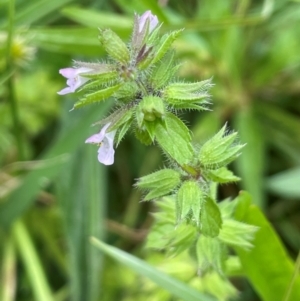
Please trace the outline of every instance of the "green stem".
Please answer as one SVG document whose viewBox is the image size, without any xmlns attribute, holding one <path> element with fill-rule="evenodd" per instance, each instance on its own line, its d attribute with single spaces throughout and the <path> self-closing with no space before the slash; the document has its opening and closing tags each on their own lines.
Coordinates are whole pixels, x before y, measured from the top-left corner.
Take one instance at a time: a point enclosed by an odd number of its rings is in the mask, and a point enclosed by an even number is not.
<svg viewBox="0 0 300 301">
<path fill-rule="evenodd" d="M 15 246 L 12 238 L 10 234 L 6 241 L 6 243 L 3 252 L 3 258 L 2 271 L 0 289 L 1 293 L 0 296 L 0 300 L 5 301 L 11 301 L 15 300 L 16 286 L 16 261 Z"/>
<path fill-rule="evenodd" d="M 24 159 L 24 154 L 22 141 L 21 136 L 20 126 L 17 101 L 14 89 L 14 77 L 10 76 L 7 81 L 7 88 L 9 103 L 10 101 L 11 115 L 13 120 L 14 130 L 20 161 Z M 12 53 L 13 31 L 14 20 L 15 10 L 15 0 L 9 0 L 8 3 L 8 17 L 9 19 L 7 31 L 6 59 L 6 71 L 9 75 L 13 70 Z"/>
</svg>

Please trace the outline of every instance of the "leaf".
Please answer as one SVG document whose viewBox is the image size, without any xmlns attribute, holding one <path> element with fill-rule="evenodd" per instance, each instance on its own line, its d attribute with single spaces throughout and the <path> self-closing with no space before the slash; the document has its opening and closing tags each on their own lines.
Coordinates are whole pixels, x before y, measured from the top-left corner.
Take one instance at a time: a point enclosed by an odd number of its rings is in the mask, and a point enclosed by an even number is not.
<svg viewBox="0 0 300 301">
<path fill-rule="evenodd" d="M 225 262 L 227 255 L 227 250 L 224 244 L 217 238 L 206 237 L 202 234 L 198 239 L 196 247 L 198 263 L 201 270 L 207 270 L 211 266 L 217 272 L 222 275 L 224 274 Z"/>
<path fill-rule="evenodd" d="M 185 181 L 179 189 L 177 195 L 177 220 L 179 221 L 183 219 L 187 216 L 190 211 L 192 211 L 197 224 L 199 223 L 200 213 L 201 208 L 204 201 L 204 198 L 203 193 L 200 188 L 198 183 L 190 180 L 191 181 Z"/>
<path fill-rule="evenodd" d="M 175 31 L 174 31 L 168 34 L 166 34 L 162 37 L 157 50 L 156 50 L 154 59 L 151 62 L 151 64 L 155 64 L 157 62 L 161 59 L 162 59 L 165 54 L 169 51 L 172 44 L 183 30 L 183 29 Z"/>
<path fill-rule="evenodd" d="M 76 109 L 87 105 L 90 104 L 102 101 L 108 98 L 112 95 L 113 95 L 115 91 L 116 91 L 120 88 L 122 84 L 118 84 L 89 94 L 87 94 L 80 100 L 74 104 L 74 108 Z"/>
<path fill-rule="evenodd" d="M 214 298 L 199 292 L 193 288 L 188 286 L 182 282 L 168 275 L 161 272 L 142 260 L 137 258 L 114 247 L 108 245 L 92 237 L 90 242 L 96 247 L 109 256 L 128 267 L 139 274 L 147 277 L 161 287 L 169 291 L 173 295 L 185 301 L 218 301 Z"/>
<path fill-rule="evenodd" d="M 43 1 L 26 2 L 29 3 L 25 6 L 26 7 L 22 6 L 22 9 L 18 10 L 17 11 L 16 17 L 14 21 L 14 25 L 17 26 L 23 25 L 24 26 L 28 26 L 42 19 L 43 20 L 45 16 L 51 13 L 55 12 L 61 7 L 74 0 L 53 0 L 55 1 L 41 0 Z M 6 28 L 8 24 L 4 23 L 2 24 L 1 24 L 0 28 Z"/>
<path fill-rule="evenodd" d="M 103 12 L 90 9 L 85 9 L 78 7 L 73 6 L 62 9 L 61 13 L 65 16 L 74 21 L 78 23 L 92 28 L 96 28 L 103 27 L 110 28 L 115 31 L 129 32 L 132 26 L 132 22 L 131 18 L 118 14 L 114 14 L 108 11 Z M 118 22 L 115 21 L 117 17 Z"/>
<path fill-rule="evenodd" d="M 241 149 L 245 145 L 236 144 L 235 141 L 238 133 L 234 132 L 226 135 L 226 123 L 222 129 L 204 144 L 200 149 L 198 157 L 200 163 L 204 168 L 211 169 L 218 169 L 228 164 L 232 161 L 236 159 L 240 154 Z"/>
<path fill-rule="evenodd" d="M 267 186 L 270 191 L 279 195 L 286 198 L 299 198 L 300 196 L 300 167 L 295 167 L 295 168 L 284 171 L 279 173 L 272 176 L 267 179 Z"/>
<path fill-rule="evenodd" d="M 222 168 L 215 170 L 210 170 L 205 174 L 208 178 L 209 179 L 215 182 L 222 183 L 226 183 L 239 181 L 240 179 L 240 178 L 234 175 L 232 171 L 228 170 L 226 167 L 222 167 Z"/>
<path fill-rule="evenodd" d="M 203 202 L 203 207 L 201 211 L 200 218 L 201 225 L 200 226 L 200 230 L 203 235 L 207 236 L 214 237 L 218 236 L 220 229 L 222 225 L 222 219 L 220 211 L 218 206 L 214 201 L 214 200 L 209 197 L 207 197 L 205 202 Z"/>
<path fill-rule="evenodd" d="M 177 117 L 171 113 L 167 113 L 165 119 L 166 127 L 162 124 L 157 124 L 155 133 L 157 141 L 164 151 L 180 164 L 183 165 L 187 163 L 192 160 L 193 156 L 193 150 L 191 144 L 191 137 L 188 129 L 182 121 Z"/>
<path fill-rule="evenodd" d="M 163 169 L 146 176 L 140 178 L 136 184 L 137 187 L 150 190 L 150 192 L 145 196 L 144 200 L 150 200 L 154 198 L 160 197 L 168 194 L 179 185 L 180 181 L 180 173 L 174 170 L 170 169 Z"/>
<path fill-rule="evenodd" d="M 256 234 L 253 242 L 254 248 L 249 251 L 246 251 L 240 248 L 235 248 L 243 267 L 243 271 L 263 301 L 283 300 L 294 272 L 294 265 L 287 253 L 283 245 L 275 231 L 258 207 L 254 205 L 249 205 L 242 215 L 240 210 L 238 213 L 243 222 L 259 227 L 259 230 Z M 295 281 L 289 300 L 300 300 L 300 277 L 298 276 Z M 246 199 L 245 200 L 244 204 L 248 203 L 249 195 L 244 193 L 238 197 Z"/>
<path fill-rule="evenodd" d="M 256 119 L 255 112 L 250 108 L 246 108 L 237 112 L 235 119 L 235 126 L 238 131 L 241 141 L 246 144 L 241 155 L 236 162 L 236 166 L 238 173 L 242 179 L 241 185 L 253 196 L 253 202 L 262 208 L 264 208 L 264 189 L 265 157 L 265 150 L 264 139 L 260 125 Z"/>
<path fill-rule="evenodd" d="M 49 285 L 47 281 L 45 273 L 42 268 L 42 265 L 39 259 L 33 243 L 31 239 L 27 230 L 24 225 L 21 221 L 17 221 L 13 226 L 12 231 L 17 247 L 28 275 L 28 279 L 30 283 L 33 293 L 35 299 L 42 301 L 53 301 L 54 299 Z"/>
<path fill-rule="evenodd" d="M 97 300 L 99 297 L 99 276 L 103 266 L 103 256 L 99 256 L 94 248 L 89 243 L 88 236 L 93 235 L 101 239 L 104 237 L 104 221 L 107 195 L 107 191 L 105 167 L 97 162 L 97 149 L 85 147 L 83 144 L 81 148 L 72 154 L 72 158 L 59 176 L 55 182 L 56 193 L 63 217 L 64 224 L 69 253 L 70 280 L 70 299 L 75 301 L 84 300 Z"/>
<path fill-rule="evenodd" d="M 258 227 L 244 223 L 231 219 L 224 219 L 223 222 L 222 227 L 218 236 L 221 241 L 225 243 L 233 246 L 237 246 L 241 247 L 245 249 L 249 249 L 253 247 L 253 243 L 252 243 L 255 236 L 255 234 L 259 229 Z"/>
</svg>

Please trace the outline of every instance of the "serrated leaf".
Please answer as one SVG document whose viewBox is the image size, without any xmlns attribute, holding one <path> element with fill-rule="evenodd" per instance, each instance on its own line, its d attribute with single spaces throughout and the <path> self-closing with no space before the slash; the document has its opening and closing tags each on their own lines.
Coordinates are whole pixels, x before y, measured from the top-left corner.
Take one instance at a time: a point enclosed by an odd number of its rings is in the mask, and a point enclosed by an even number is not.
<svg viewBox="0 0 300 301">
<path fill-rule="evenodd" d="M 237 246 L 241 247 L 245 249 L 249 249 L 253 247 L 252 241 L 253 241 L 255 234 L 259 229 L 258 227 L 240 222 L 232 219 L 224 219 L 223 221 L 222 228 L 220 231 L 219 235 L 219 239 L 225 243 L 233 246 Z"/>
<path fill-rule="evenodd" d="M 228 170 L 226 167 L 222 167 L 222 168 L 215 170 L 210 170 L 204 175 L 210 180 L 220 183 L 226 183 L 240 181 L 240 178 L 234 175 L 232 171 Z"/>
<path fill-rule="evenodd" d="M 166 91 L 170 91 L 182 93 L 191 93 L 204 92 L 206 91 L 213 86 L 210 79 L 206 80 L 200 81 L 199 82 L 189 83 L 183 83 L 179 82 L 175 83 L 172 83 L 167 86 Z"/>
<path fill-rule="evenodd" d="M 200 212 L 204 198 L 203 193 L 200 188 L 199 185 L 196 181 L 190 181 L 192 180 L 188 181 L 185 181 L 179 189 L 177 195 L 177 220 L 179 221 L 185 218 L 189 213 L 191 211 L 193 212 L 193 216 L 198 224 L 199 222 Z"/>
<path fill-rule="evenodd" d="M 122 108 L 119 110 L 117 115 L 113 113 L 110 119 L 110 116 L 107 118 L 111 124 L 107 130 L 108 131 L 112 131 L 117 129 L 124 124 L 128 122 L 132 121 L 133 111 L 134 113 L 134 108 Z"/>
<path fill-rule="evenodd" d="M 180 65 L 173 66 L 174 62 L 174 51 L 169 51 L 159 63 L 152 70 L 150 79 L 153 86 L 157 89 L 158 89 L 165 85 L 175 74 L 179 66 Z"/>
<path fill-rule="evenodd" d="M 125 124 L 123 124 L 117 134 L 116 145 L 118 146 L 121 141 L 126 134 L 130 127 L 132 122 L 130 121 L 132 120 L 128 120 Z"/>
<path fill-rule="evenodd" d="M 136 184 L 137 187 L 150 190 L 150 192 L 145 196 L 144 200 L 150 200 L 154 198 L 163 196 L 168 194 L 175 188 L 179 185 L 180 181 L 180 173 L 174 170 L 170 169 L 165 169 L 158 171 L 144 177 L 140 178 Z"/>
<path fill-rule="evenodd" d="M 245 146 L 240 144 L 236 144 L 235 142 L 237 135 L 236 131 L 232 133 L 225 136 L 226 124 L 221 130 L 204 144 L 200 149 L 198 157 L 201 165 L 205 168 L 210 169 L 218 169 L 228 164 L 235 159 L 240 155 L 240 150 Z"/>
<path fill-rule="evenodd" d="M 166 127 L 162 124 L 157 124 L 155 133 L 157 141 L 162 148 L 166 153 L 180 164 L 183 165 L 187 163 L 192 160 L 193 156 L 193 149 L 191 143 L 191 137 L 188 129 L 182 121 L 177 117 L 171 113 L 167 113 L 165 119 Z"/>
<path fill-rule="evenodd" d="M 183 30 L 183 29 L 175 31 L 174 31 L 169 34 L 166 34 L 162 37 L 157 50 L 156 50 L 154 58 L 151 63 L 152 64 L 154 64 L 160 60 L 169 50 L 172 44 Z"/>
<path fill-rule="evenodd" d="M 204 271 L 211 267 L 217 272 L 222 275 L 224 275 L 225 262 L 227 255 L 227 250 L 225 245 L 217 238 L 208 237 L 201 235 L 198 240 L 196 245 L 196 249 L 198 262 L 200 269 Z"/>
<path fill-rule="evenodd" d="M 200 230 L 203 235 L 211 237 L 217 237 L 222 226 L 222 219 L 219 207 L 218 206 L 214 201 L 214 200 L 209 197 L 207 197 L 205 202 L 203 202 L 203 204 L 200 216 Z"/>
<path fill-rule="evenodd" d="M 96 92 L 85 95 L 83 98 L 74 104 L 74 108 L 79 108 L 87 105 L 90 104 L 102 101 L 109 97 L 122 86 L 122 84 L 118 84 L 111 87 L 106 88 Z"/>
</svg>

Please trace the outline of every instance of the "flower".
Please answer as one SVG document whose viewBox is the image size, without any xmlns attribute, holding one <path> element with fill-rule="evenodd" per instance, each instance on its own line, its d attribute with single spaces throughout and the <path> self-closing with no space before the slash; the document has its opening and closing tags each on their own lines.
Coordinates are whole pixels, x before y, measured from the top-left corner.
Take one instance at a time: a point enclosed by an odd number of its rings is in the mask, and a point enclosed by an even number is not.
<svg viewBox="0 0 300 301">
<path fill-rule="evenodd" d="M 149 33 L 151 33 L 156 26 L 157 26 L 159 22 L 157 16 L 153 15 L 150 10 L 147 10 L 142 16 L 138 17 L 139 33 L 141 33 L 145 25 L 147 20 L 149 20 Z"/>
<path fill-rule="evenodd" d="M 106 131 L 108 127 L 109 127 L 111 123 L 107 123 L 101 130 L 98 134 L 93 135 L 87 139 L 86 139 L 85 143 L 97 144 L 100 145 L 100 146 L 98 150 L 98 161 L 103 164 L 106 165 L 112 165 L 114 162 L 114 154 L 115 152 L 113 148 L 113 142 L 116 131 L 114 131 L 107 133 Z"/>
<path fill-rule="evenodd" d="M 65 88 L 58 92 L 56 92 L 60 95 L 64 95 L 69 93 L 73 93 L 77 89 L 88 81 L 90 79 L 80 76 L 81 74 L 86 73 L 93 71 L 93 69 L 83 67 L 81 68 L 68 68 L 60 69 L 59 72 L 61 74 L 66 78 L 67 78 L 67 83 L 68 87 Z"/>
</svg>

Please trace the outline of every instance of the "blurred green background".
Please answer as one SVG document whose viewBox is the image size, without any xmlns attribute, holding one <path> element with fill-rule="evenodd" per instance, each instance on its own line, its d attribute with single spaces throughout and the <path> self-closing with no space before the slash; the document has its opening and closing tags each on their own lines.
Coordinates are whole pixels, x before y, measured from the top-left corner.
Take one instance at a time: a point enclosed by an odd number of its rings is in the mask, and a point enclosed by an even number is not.
<svg viewBox="0 0 300 301">
<path fill-rule="evenodd" d="M 104 0 L 0 0 L 0 261 L 1 265 L 0 300 L 37 301 L 63 300 L 106 301 L 123 300 L 169 301 L 175 300 L 168 291 L 162 289 L 97 251 L 89 242 L 89 237 L 94 236 L 143 259 L 204 292 L 206 284 L 196 275 L 197 267 L 189 257 L 165 259 L 164 254 L 144 249 L 144 242 L 152 221 L 151 212 L 156 210 L 152 203 L 140 203 L 140 192 L 132 188 L 136 178 L 156 170 L 164 164 L 162 153 L 156 146 L 145 147 L 135 140 L 134 135 L 128 135 L 116 150 L 115 165 L 108 167 L 98 164 L 96 156 L 97 149 L 83 143 L 86 138 L 100 129 L 90 125 L 109 113 L 112 101 L 69 112 L 78 96 L 72 94 L 62 97 L 55 93 L 65 87 L 65 80 L 58 74 L 58 70 L 72 65 L 72 59 L 97 62 L 105 58 L 97 39 L 97 27 L 110 27 L 127 41 L 130 37 L 134 12 L 140 14 L 149 9 L 163 22 L 163 31 L 186 28 L 174 45 L 178 60 L 182 62 L 178 77 L 183 80 L 196 81 L 213 77 L 212 112 L 185 112 L 182 117 L 192 129 L 195 143 L 201 144 L 212 135 L 225 123 L 239 132 L 240 140 L 247 144 L 241 157 L 231 167 L 242 179 L 240 184 L 222 186 L 219 190 L 220 199 L 236 196 L 241 188 L 249 191 L 253 197 L 253 202 L 261 208 L 275 229 L 291 258 L 296 259 L 300 246 L 300 28 L 300 1 L 296 0 L 169 0 L 116 0 L 112 1 Z M 219 300 L 265 300 L 253 288 L 241 271 L 231 278 L 240 294 L 231 294 L 229 289 L 220 292 Z"/>
</svg>

